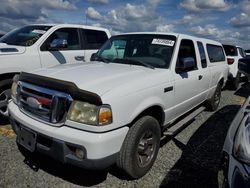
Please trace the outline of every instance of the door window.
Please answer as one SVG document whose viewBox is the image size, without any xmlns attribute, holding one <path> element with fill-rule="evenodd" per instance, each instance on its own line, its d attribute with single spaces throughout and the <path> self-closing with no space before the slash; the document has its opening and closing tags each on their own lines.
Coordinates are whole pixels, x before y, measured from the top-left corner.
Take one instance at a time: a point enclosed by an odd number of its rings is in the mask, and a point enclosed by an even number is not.
<svg viewBox="0 0 250 188">
<path fill-rule="evenodd" d="M 63 29 L 59 29 L 52 34 L 44 43 L 41 48 L 41 51 L 48 51 L 48 48 L 50 44 L 51 44 L 53 40 L 58 39 L 66 39 L 68 44 L 66 48 L 60 49 L 63 50 L 80 50 L 81 48 L 79 37 L 78 30 L 77 28 L 61 28 Z"/>
<path fill-rule="evenodd" d="M 81 33 L 84 40 L 84 49 L 89 50 L 94 49 L 98 49 L 105 43 L 108 38 L 107 34 L 105 33 L 107 32 L 101 31 L 85 29 L 80 30 L 82 31 Z"/>
<path fill-rule="evenodd" d="M 192 40 L 185 39 L 181 41 L 180 47 L 178 55 L 178 57 L 176 65 L 176 72 L 178 73 L 192 71 L 197 69 L 197 64 L 195 52 L 194 44 Z M 195 62 L 195 66 L 191 67 L 190 67 L 184 71 L 180 69 L 182 62 L 183 58 L 184 59 L 186 58 L 193 58 L 194 62 Z"/>
</svg>

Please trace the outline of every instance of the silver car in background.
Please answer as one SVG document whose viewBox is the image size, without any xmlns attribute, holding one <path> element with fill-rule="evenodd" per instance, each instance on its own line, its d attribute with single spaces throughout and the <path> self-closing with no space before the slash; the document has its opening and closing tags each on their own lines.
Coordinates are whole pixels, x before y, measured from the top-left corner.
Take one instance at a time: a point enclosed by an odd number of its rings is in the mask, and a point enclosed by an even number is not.
<svg viewBox="0 0 250 188">
<path fill-rule="evenodd" d="M 250 96 L 248 98 L 237 114 L 232 123 L 228 131 L 226 139 L 224 145 L 222 155 L 222 161 L 220 169 L 218 173 L 218 183 L 220 188 L 228 188 L 226 187 L 235 188 L 250 188 Z"/>
</svg>

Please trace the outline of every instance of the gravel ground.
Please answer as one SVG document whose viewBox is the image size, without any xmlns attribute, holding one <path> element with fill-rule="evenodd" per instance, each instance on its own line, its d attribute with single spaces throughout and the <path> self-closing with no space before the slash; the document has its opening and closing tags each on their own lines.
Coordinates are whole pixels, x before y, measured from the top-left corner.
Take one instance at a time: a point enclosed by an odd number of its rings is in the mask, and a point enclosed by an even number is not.
<svg viewBox="0 0 250 188">
<path fill-rule="evenodd" d="M 129 181 L 116 169 L 112 168 L 107 171 L 93 172 L 71 166 L 66 166 L 44 156 L 38 155 L 31 157 L 25 157 L 19 151 L 15 143 L 15 136 L 11 130 L 9 125 L 0 125 L 0 188 L 11 187 L 103 187 L 181 187 L 208 187 L 210 188 L 217 187 L 217 172 L 220 161 L 220 152 L 222 148 L 226 134 L 230 124 L 244 100 L 250 94 L 250 84 L 243 84 L 241 88 L 235 92 L 227 90 L 223 90 L 220 108 L 214 113 L 204 111 L 196 117 L 194 121 L 183 130 L 179 134 L 173 138 L 167 138 L 162 141 L 158 156 L 154 165 L 148 174 L 139 180 Z"/>
</svg>

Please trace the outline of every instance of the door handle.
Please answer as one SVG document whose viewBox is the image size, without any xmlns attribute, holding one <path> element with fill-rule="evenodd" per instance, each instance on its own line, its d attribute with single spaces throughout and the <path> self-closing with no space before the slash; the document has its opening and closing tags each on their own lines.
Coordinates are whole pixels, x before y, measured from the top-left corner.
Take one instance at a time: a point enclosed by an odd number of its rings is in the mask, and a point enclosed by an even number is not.
<svg viewBox="0 0 250 188">
<path fill-rule="evenodd" d="M 83 56 L 75 56 L 75 60 L 78 61 L 85 61 L 85 57 Z"/>
<path fill-rule="evenodd" d="M 201 75 L 200 75 L 198 76 L 198 80 L 200 80 L 204 77 Z"/>
</svg>

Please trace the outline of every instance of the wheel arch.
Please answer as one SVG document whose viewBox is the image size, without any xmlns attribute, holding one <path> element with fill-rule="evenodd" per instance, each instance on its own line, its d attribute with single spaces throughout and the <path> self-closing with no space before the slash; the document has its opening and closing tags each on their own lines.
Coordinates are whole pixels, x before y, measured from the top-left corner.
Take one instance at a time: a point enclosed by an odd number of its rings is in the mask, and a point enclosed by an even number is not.
<svg viewBox="0 0 250 188">
<path fill-rule="evenodd" d="M 136 116 L 135 117 L 129 125 L 132 126 L 134 122 L 135 122 L 142 117 L 148 115 L 154 117 L 158 122 L 161 128 L 162 128 L 165 120 L 165 114 L 162 106 L 161 106 L 157 104 L 155 105 L 153 105 L 149 106 L 143 110 Z"/>
<path fill-rule="evenodd" d="M 224 77 L 221 77 L 219 80 L 218 84 L 219 84 L 223 87 L 225 83 L 224 81 Z"/>
</svg>

